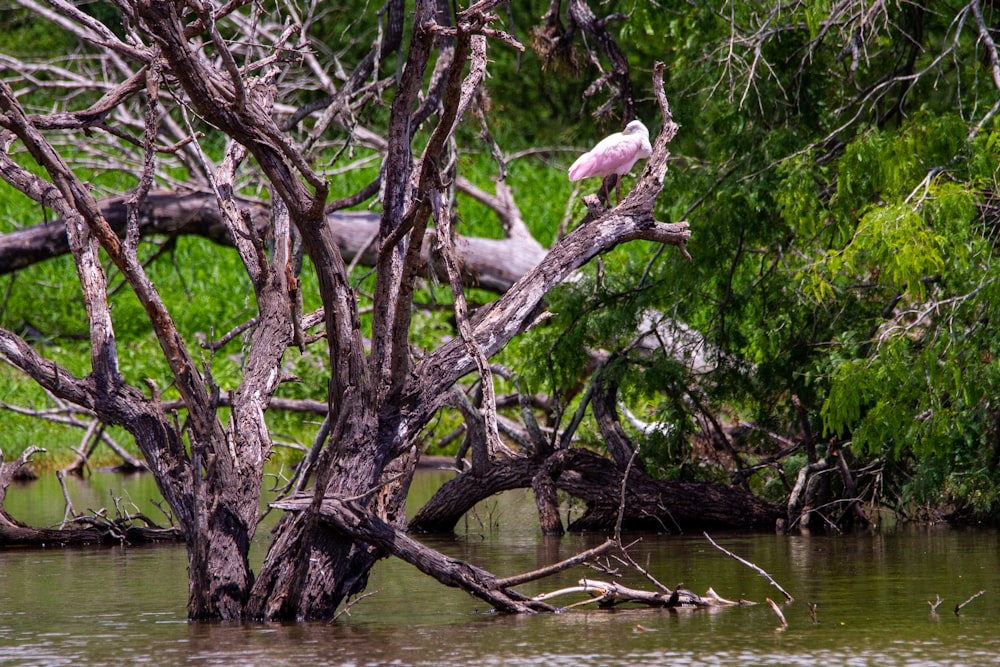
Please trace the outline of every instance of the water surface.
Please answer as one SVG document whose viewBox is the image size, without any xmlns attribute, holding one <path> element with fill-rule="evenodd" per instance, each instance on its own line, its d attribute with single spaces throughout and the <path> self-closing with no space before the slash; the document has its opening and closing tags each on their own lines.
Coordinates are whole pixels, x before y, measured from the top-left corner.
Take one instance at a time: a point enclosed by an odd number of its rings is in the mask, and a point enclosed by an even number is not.
<svg viewBox="0 0 1000 667">
<path fill-rule="evenodd" d="M 606 611 L 586 606 L 559 615 L 507 616 L 491 613 L 483 603 L 456 589 L 445 588 L 398 560 L 381 561 L 371 576 L 368 594 L 334 623 L 260 624 L 191 624 L 186 621 L 186 556 L 183 546 L 0 550 L 0 665 L 537 665 L 992 665 L 1000 662 L 1000 547 L 996 531 L 920 527 L 886 534 L 840 536 L 712 535 L 720 544 L 767 570 L 796 600 L 781 605 L 789 626 L 783 629 L 767 604 L 709 611 L 652 610 L 632 607 Z M 540 567 L 604 541 L 601 534 L 544 539 L 539 533 L 528 494 L 513 493 L 485 503 L 451 535 L 422 538 L 436 548 L 505 576 Z M 723 597 L 783 601 L 780 593 L 758 574 L 715 549 L 701 536 L 645 536 L 631 553 L 667 586 L 681 583 L 700 594 L 711 586 Z M 77 509 L 114 508 L 113 496 L 124 496 L 145 512 L 155 512 L 152 478 L 96 475 L 88 482 L 71 481 L 70 491 Z M 7 508 L 21 520 L 56 524 L 63 518 L 62 495 L 57 485 L 46 481 L 10 489 Z M 528 594 L 572 586 L 580 577 L 609 578 L 595 571 L 579 569 L 521 587 Z M 442 481 L 444 473 L 418 474 L 414 503 L 420 503 Z M 620 582 L 640 589 L 653 585 L 617 562 L 608 563 L 624 572 Z M 259 563 L 268 540 L 266 528 L 258 536 L 253 558 Z M 955 616 L 953 607 L 981 589 L 987 591 Z M 928 603 L 937 593 L 946 599 L 935 615 Z M 817 624 L 808 614 L 807 601 L 818 604 Z"/>
</svg>

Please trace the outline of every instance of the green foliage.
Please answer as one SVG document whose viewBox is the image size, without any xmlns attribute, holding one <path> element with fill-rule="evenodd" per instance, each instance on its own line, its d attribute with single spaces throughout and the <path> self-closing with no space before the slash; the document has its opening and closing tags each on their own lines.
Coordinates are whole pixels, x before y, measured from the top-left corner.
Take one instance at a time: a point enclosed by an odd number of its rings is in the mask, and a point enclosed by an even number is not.
<svg viewBox="0 0 1000 667">
<path fill-rule="evenodd" d="M 941 68 L 934 55 L 951 44 L 970 49 L 978 39 L 971 29 L 956 35 L 948 12 L 927 12 L 915 4 L 888 10 L 899 31 L 885 26 L 874 32 L 858 59 L 822 26 L 835 6 L 824 1 L 771 14 L 771 6 L 713 2 L 654 11 L 644 3 L 623 3 L 630 15 L 620 35 L 637 46 L 631 53 L 638 67 L 660 58 L 668 63 L 667 97 L 682 128 L 672 148 L 682 160 L 673 164 L 657 209 L 664 219 L 686 218 L 692 225 L 691 264 L 668 252 L 651 259 L 637 243 L 612 254 L 628 256 L 599 278 L 592 273 L 552 299 L 552 332 L 534 331 L 535 346 L 524 346 L 554 387 L 573 385 L 586 370 L 578 346 L 615 352 L 631 349 L 638 313 L 651 308 L 694 327 L 721 353 L 712 371 L 696 378 L 711 412 L 754 421 L 782 433 L 798 428 L 789 397 L 802 402 L 816 432 L 850 443 L 862 461 L 884 461 L 897 502 L 915 502 L 947 489 L 950 501 L 990 513 L 995 476 L 986 462 L 994 448 L 999 333 L 995 330 L 997 209 L 995 189 L 1000 153 L 995 119 L 984 118 L 997 91 L 971 67 Z M 621 373 L 622 393 L 649 418 L 663 418 L 683 433 L 700 408 L 678 399 L 693 380 L 665 381 L 661 365 L 630 353 Z M 901 98 L 873 94 L 892 72 L 918 24 L 923 42 L 909 71 L 921 72 Z M 754 52 L 754 27 L 793 26 Z M 669 466 L 679 469 L 688 453 L 661 445 Z M 735 43 L 729 17 L 746 30 Z M 905 479 L 929 480 L 922 491 Z"/>
<path fill-rule="evenodd" d="M 45 56 L 49 57 L 53 54 L 69 52 L 75 45 L 75 41 L 67 33 L 53 29 L 51 24 L 46 21 L 40 20 L 30 10 L 20 7 L 11 7 L 9 3 L 4 3 L 3 16 L 0 21 L 0 53 L 18 56 Z"/>
</svg>

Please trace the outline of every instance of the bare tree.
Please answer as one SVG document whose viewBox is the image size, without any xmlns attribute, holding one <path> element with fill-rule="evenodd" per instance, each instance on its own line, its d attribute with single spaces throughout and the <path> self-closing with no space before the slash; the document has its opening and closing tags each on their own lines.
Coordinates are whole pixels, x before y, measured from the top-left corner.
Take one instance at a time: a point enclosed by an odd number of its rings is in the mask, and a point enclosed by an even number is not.
<svg viewBox="0 0 1000 667">
<path fill-rule="evenodd" d="M 189 561 L 189 616 L 194 619 L 329 619 L 345 596 L 359 592 L 390 535 L 404 526 L 403 502 L 417 457 L 416 435 L 446 403 L 450 387 L 471 372 L 490 385 L 488 359 L 533 322 L 548 291 L 587 261 L 618 244 L 639 238 L 683 247 L 687 225 L 658 223 L 651 215 L 668 157 L 667 143 L 676 131 L 659 86 L 664 121 L 647 169 L 631 194 L 613 211 L 594 206 L 592 219 L 569 234 L 495 302 L 470 317 L 461 309 L 463 288 L 448 222 L 456 178 L 455 127 L 474 103 L 486 71 L 488 48 L 521 48 L 517 40 L 494 26 L 497 0 L 480 1 L 452 15 L 448 3 L 417 0 L 398 81 L 382 80 L 379 64 L 398 50 L 406 25 L 402 1 L 387 0 L 381 16 L 384 30 L 366 57 L 341 84 L 312 52 L 306 31 L 319 5 L 302 15 L 290 4 L 268 16 L 260 6 L 237 2 L 216 5 L 198 0 L 125 0 L 115 3 L 123 23 L 114 31 L 69 2 L 20 4 L 80 38 L 94 56 L 93 76 L 73 75 L 97 95 L 62 96 L 51 67 L 44 75 L 25 68 L 6 71 L 0 86 L 3 179 L 62 218 L 88 308 L 91 372 L 80 377 L 52 362 L 15 333 L 0 329 L 0 356 L 59 398 L 131 433 L 185 536 Z M 240 255 L 257 303 L 241 382 L 231 390 L 220 388 L 176 325 L 137 252 L 154 189 L 172 184 L 163 174 L 165 164 L 182 164 L 212 200 L 213 215 Z M 263 417 L 282 378 L 281 361 L 288 348 L 305 344 L 296 251 L 299 240 L 318 276 L 330 365 L 325 423 L 297 487 L 303 491 L 279 526 L 270 553 L 255 577 L 247 553 L 256 528 L 264 466 L 274 444 Z M 144 388 L 121 372 L 103 255 L 109 258 L 143 306 L 173 377 L 183 421 L 165 407 L 155 384 Z M 372 141 L 372 134 L 353 121 L 356 105 L 392 87 L 383 163 L 378 179 L 356 193 L 333 193 L 312 161 L 321 138 L 333 127 L 346 143 Z M 408 345 L 415 287 L 424 270 L 432 221 L 438 253 L 448 261 L 462 335 L 416 361 Z M 381 208 L 374 240 L 376 279 L 371 340 L 363 340 L 357 300 L 339 238 L 327 216 L 378 195 Z M 132 165 L 137 185 L 119 199 L 119 225 L 80 175 L 94 144 L 115 155 L 116 164 Z M 502 609 L 521 611 L 544 607 L 503 588 L 491 588 L 477 575 L 460 584 Z M 32 89 L 66 101 L 58 112 L 32 113 Z M 272 206 L 263 210 L 244 197 L 250 178 L 262 182 Z M 297 106 L 295 91 L 307 86 L 324 94 L 319 104 Z M 27 155 L 45 170 L 45 179 L 24 168 Z M 444 581 L 450 576 L 437 561 L 426 567 Z M 225 140 L 222 155 L 213 155 L 207 141 Z M 99 136 L 103 141 L 79 143 L 81 132 Z M 49 82 L 51 87 L 28 87 L 30 77 Z M 485 407 L 485 418 L 495 420 L 495 408 Z M 422 143 L 416 133 L 432 123 Z"/>
</svg>

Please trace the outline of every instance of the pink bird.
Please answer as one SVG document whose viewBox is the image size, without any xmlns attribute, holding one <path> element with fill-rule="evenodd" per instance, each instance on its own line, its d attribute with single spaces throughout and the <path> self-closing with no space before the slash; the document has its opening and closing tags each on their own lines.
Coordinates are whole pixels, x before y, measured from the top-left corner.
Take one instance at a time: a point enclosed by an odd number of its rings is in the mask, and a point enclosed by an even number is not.
<svg viewBox="0 0 1000 667">
<path fill-rule="evenodd" d="M 649 157 L 652 152 L 648 130 L 640 120 L 630 121 L 623 131 L 610 135 L 602 140 L 590 151 L 579 157 L 569 169 L 569 181 L 576 181 L 590 177 L 599 177 L 603 179 L 613 174 L 616 174 L 616 199 L 620 204 L 620 189 L 621 177 L 630 171 L 638 160 Z M 606 182 L 603 182 L 605 199 L 610 201 Z"/>
</svg>

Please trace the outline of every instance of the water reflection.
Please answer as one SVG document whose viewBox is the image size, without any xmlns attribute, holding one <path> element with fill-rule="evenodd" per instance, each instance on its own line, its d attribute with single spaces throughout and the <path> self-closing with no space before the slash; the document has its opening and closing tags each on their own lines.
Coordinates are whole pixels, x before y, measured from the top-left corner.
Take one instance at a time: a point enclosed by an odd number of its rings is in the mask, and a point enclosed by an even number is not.
<svg viewBox="0 0 1000 667">
<path fill-rule="evenodd" d="M 779 632 L 777 618 L 766 605 L 709 612 L 625 609 L 606 612 L 587 607 L 557 615 L 501 617 L 461 591 L 444 588 L 397 560 L 382 561 L 372 574 L 368 596 L 333 624 L 188 624 L 185 619 L 186 558 L 183 546 L 68 550 L 0 550 L 0 665 L 386 665 L 706 665 L 993 665 L 1000 652 L 997 623 L 1000 618 L 1000 541 L 996 532 L 923 528 L 886 534 L 842 537 L 713 534 L 720 544 L 768 570 L 797 600 L 782 607 L 790 626 Z M 529 496 L 511 493 L 483 507 L 453 535 L 425 537 L 433 547 L 506 576 L 538 568 L 600 543 L 604 535 L 572 535 L 558 540 L 539 536 Z M 713 548 L 702 536 L 642 536 L 632 555 L 666 586 L 680 583 L 700 593 L 710 586 L 725 598 L 781 599 L 764 578 Z M 60 490 L 46 497 L 30 486 L 11 490 L 11 507 L 22 519 L 33 513 L 55 523 L 62 517 Z M 106 480 L 96 488 L 71 487 L 71 492 L 107 507 L 112 487 L 123 490 L 138 506 L 156 496 L 149 478 Z M 606 579 L 606 574 L 577 570 L 521 587 L 526 594 L 572 585 L 582 576 Z M 421 476 L 414 488 L 420 503 L 444 479 L 443 474 Z M 956 616 L 951 609 L 982 588 L 988 591 Z M 621 583 L 648 589 L 643 577 L 630 572 Z M 934 616 L 927 603 L 939 594 L 946 600 Z M 807 601 L 818 604 L 817 625 L 808 614 Z M 262 555 L 268 536 L 262 529 L 255 550 Z"/>
</svg>

